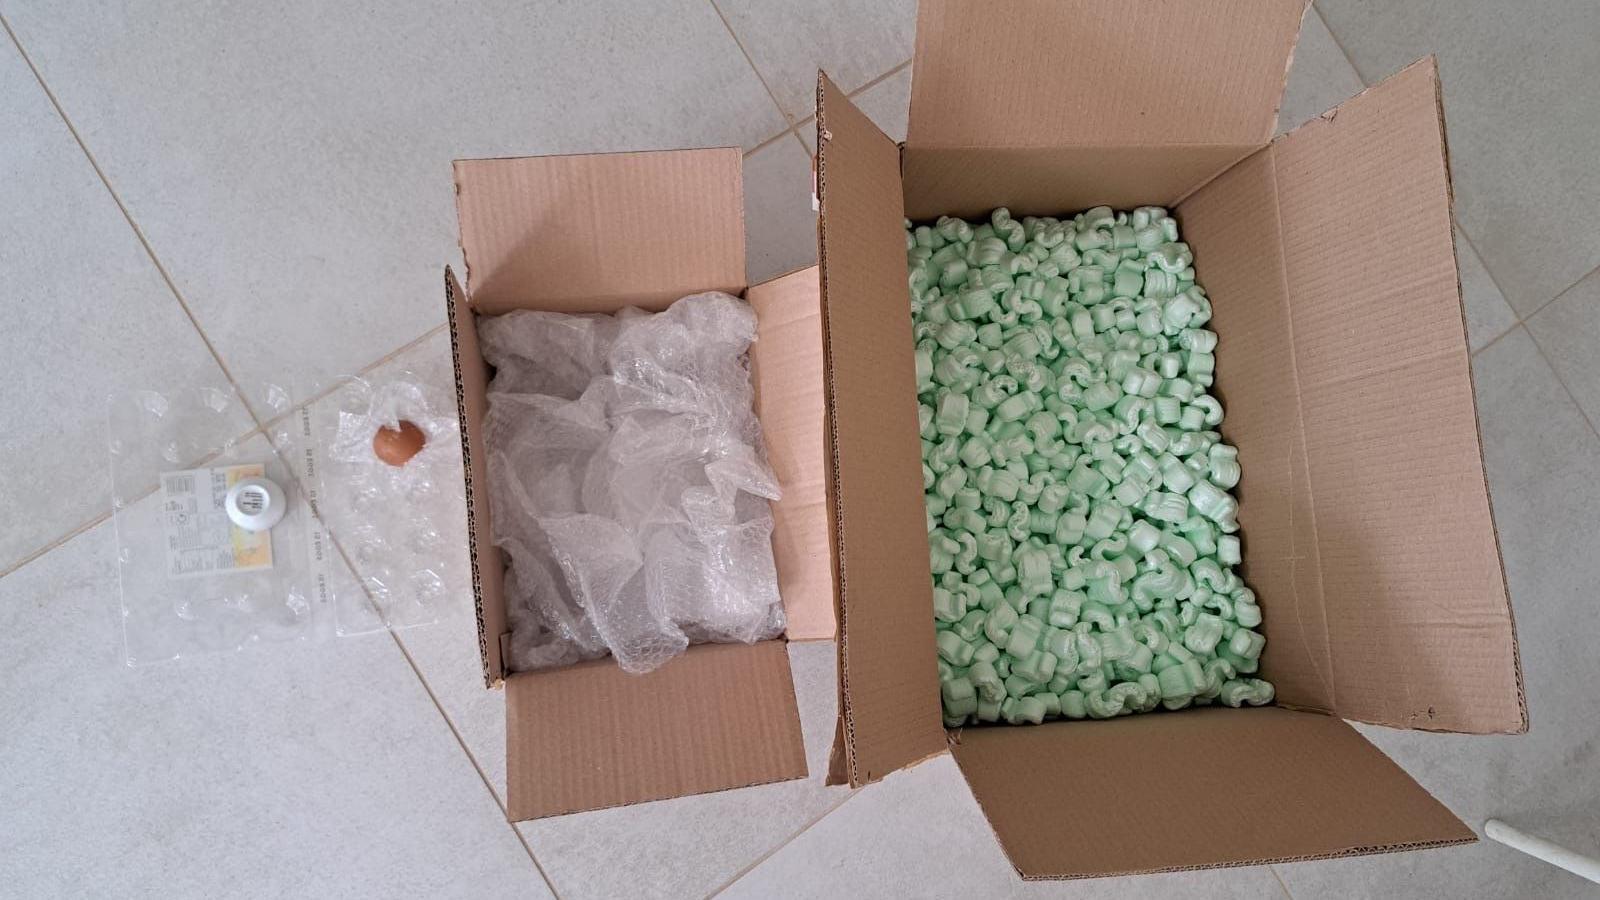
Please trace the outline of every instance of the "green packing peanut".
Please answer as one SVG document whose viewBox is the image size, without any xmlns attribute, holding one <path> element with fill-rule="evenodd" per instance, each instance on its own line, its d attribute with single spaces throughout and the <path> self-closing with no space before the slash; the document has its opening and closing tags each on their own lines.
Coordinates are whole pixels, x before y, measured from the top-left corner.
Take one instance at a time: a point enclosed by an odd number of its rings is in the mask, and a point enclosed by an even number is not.
<svg viewBox="0 0 1600 900">
<path fill-rule="evenodd" d="M 1255 595 L 1232 570 L 1242 560 L 1233 488 L 1241 478 L 1236 449 L 1221 442 L 1222 405 L 1211 395 L 1218 335 L 1207 329 L 1211 306 L 1195 279 L 1192 254 L 1165 208 L 1144 206 L 1125 213 L 1098 206 L 1069 219 L 1025 217 L 1018 222 L 1002 207 L 981 225 L 946 217 L 931 226 L 905 223 L 923 466 L 942 703 L 947 727 L 977 722 L 1037 723 L 1056 718 L 1100 718 L 1193 705 L 1263 705 L 1274 699 L 1272 684 L 1254 677 L 1265 642 Z"/>
</svg>

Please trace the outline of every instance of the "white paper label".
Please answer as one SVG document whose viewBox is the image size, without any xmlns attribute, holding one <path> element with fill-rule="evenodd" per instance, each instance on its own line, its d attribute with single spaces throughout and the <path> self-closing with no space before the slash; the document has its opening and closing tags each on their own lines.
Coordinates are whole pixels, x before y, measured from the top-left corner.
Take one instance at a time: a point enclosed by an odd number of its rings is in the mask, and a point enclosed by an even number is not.
<svg viewBox="0 0 1600 900">
<path fill-rule="evenodd" d="M 160 475 L 167 546 L 167 573 L 170 578 L 186 578 L 272 568 L 273 557 L 270 531 L 250 532 L 236 526 L 226 514 L 224 503 L 228 488 L 241 479 L 264 476 L 264 467 L 257 464 L 167 472 Z"/>
</svg>

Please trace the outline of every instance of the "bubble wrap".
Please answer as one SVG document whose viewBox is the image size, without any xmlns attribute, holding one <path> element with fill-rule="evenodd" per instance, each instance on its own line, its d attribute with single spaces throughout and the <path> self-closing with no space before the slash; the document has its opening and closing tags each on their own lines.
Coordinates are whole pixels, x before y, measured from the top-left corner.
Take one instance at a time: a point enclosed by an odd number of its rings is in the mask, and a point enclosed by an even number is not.
<svg viewBox="0 0 1600 900">
<path fill-rule="evenodd" d="M 754 642 L 781 634 L 784 624 L 771 545 L 771 502 L 780 496 L 776 478 L 764 458 L 745 354 L 755 337 L 755 313 L 741 300 L 718 292 L 685 297 L 660 314 L 627 309 L 610 316 L 521 311 L 478 321 L 482 353 L 496 371 L 489 388 L 485 431 L 494 541 L 509 557 L 505 596 L 512 634 L 510 668 L 523 671 L 564 665 L 610 653 L 627 672 L 648 672 L 696 642 Z"/>
</svg>

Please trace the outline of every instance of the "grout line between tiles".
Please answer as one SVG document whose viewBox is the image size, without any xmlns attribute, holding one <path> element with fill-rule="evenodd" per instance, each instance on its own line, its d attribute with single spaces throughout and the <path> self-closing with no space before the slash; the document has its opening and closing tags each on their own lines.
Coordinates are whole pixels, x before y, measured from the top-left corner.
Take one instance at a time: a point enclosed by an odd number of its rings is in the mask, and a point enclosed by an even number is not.
<svg viewBox="0 0 1600 900">
<path fill-rule="evenodd" d="M 91 519 L 75 527 L 64 535 L 49 542 L 44 546 L 32 552 L 0 573 L 0 578 L 10 575 L 105 521 L 113 515 L 114 509 L 97 514 Z M 262 427 L 255 426 L 224 442 L 220 446 L 193 460 L 185 462 L 188 469 L 202 466 L 214 459 L 227 449 L 264 432 Z M 159 485 L 151 485 L 125 501 L 124 505 L 130 505 L 141 501 L 155 492 Z"/>
<path fill-rule="evenodd" d="M 847 93 L 848 98 L 855 99 L 895 75 L 912 64 L 913 59 L 908 58 L 854 90 Z M 794 130 L 798 135 L 801 129 L 815 120 L 814 114 L 808 116 L 796 123 Z"/>
<path fill-rule="evenodd" d="M 1454 213 L 1452 201 L 1452 224 L 1462 240 L 1468 247 L 1500 295 L 1502 302 L 1512 311 L 1514 319 L 1520 322 L 1524 319 L 1512 305 L 1499 279 L 1490 269 L 1464 225 Z"/>
<path fill-rule="evenodd" d="M 0 573 L 1 579 L 23 568 L 102 523 L 111 516 L 111 512 L 103 512 L 88 521 L 74 527 L 64 535 L 51 541 L 44 546 L 26 555 L 14 564 Z"/>
<path fill-rule="evenodd" d="M 1474 242 L 1452 208 L 1451 226 L 1458 233 L 1487 275 L 1499 294 L 1501 301 L 1512 312 L 1513 320 L 1511 324 L 1476 350 L 1470 348 L 1471 337 L 1469 334 L 1469 358 L 1474 357 L 1494 344 L 1521 325 L 1525 320 L 1511 304 L 1499 281 L 1479 252 Z M 1365 88 L 1371 86 L 1370 82 L 1361 72 L 1344 43 L 1333 30 L 1314 3 L 1310 9 L 1317 17 L 1352 71 Z"/>
<path fill-rule="evenodd" d="M 752 57 L 733 27 L 718 5 L 715 0 L 706 0 L 713 10 L 738 48 L 741 54 L 776 107 L 779 111 L 782 118 L 788 125 L 791 130 L 795 124 L 793 119 L 783 107 L 775 93 L 754 62 Z"/>
<path fill-rule="evenodd" d="M 187 301 L 121 198 L 52 90 L 48 86 L 41 72 L 23 46 L 8 20 L 0 13 L 0 28 L 4 29 L 60 119 L 67 128 L 94 172 L 113 200 L 138 241 L 225 378 L 241 401 L 246 411 L 259 428 L 262 423 L 231 371 L 201 326 Z"/>
<path fill-rule="evenodd" d="M 1506 330 L 1493 337 L 1482 346 L 1474 350 L 1469 350 L 1469 358 L 1475 358 L 1482 353 L 1490 348 L 1523 325 L 1519 322 L 1513 322 Z"/>
<path fill-rule="evenodd" d="M 1278 872 L 1275 865 L 1268 864 L 1267 868 L 1274 878 L 1284 895 L 1289 900 L 1293 900 L 1292 893 Z"/>
<path fill-rule="evenodd" d="M 1345 44 L 1327 22 L 1326 18 L 1322 16 L 1320 10 L 1313 1 L 1311 9 L 1316 14 L 1334 43 L 1365 87 L 1371 87 L 1371 82 L 1360 70 L 1356 64 L 1352 55 L 1346 48 Z"/>
<path fill-rule="evenodd" d="M 1502 300 L 1513 313 L 1514 323 L 1477 351 L 1473 351 L 1473 355 L 1489 346 L 1514 330 L 1516 326 L 1525 324 L 1581 282 L 1600 271 L 1600 264 L 1540 303 L 1525 315 L 1520 313 L 1510 301 L 1508 295 L 1462 223 L 1453 216 L 1452 224 L 1469 246 L 1500 295 Z M 1312 9 L 1319 19 L 1348 64 L 1365 86 L 1370 87 L 1370 82 L 1361 72 L 1344 43 L 1328 24 L 1314 3 Z M 1529 329 L 1530 338 L 1533 332 Z"/>
<path fill-rule="evenodd" d="M 1579 401 L 1574 391 L 1568 386 L 1559 369 L 1553 362 L 1540 343 L 1535 333 L 1524 324 L 1520 326 L 1526 331 L 1535 348 L 1577 410 L 1579 414 L 1597 440 L 1600 440 L 1600 429 Z"/>
<path fill-rule="evenodd" d="M 774 144 L 781 142 L 783 138 L 796 132 L 794 128 L 786 128 L 771 137 L 765 139 L 749 150 L 744 152 L 743 156 L 747 159 L 756 153 Z"/>
<path fill-rule="evenodd" d="M 912 64 L 913 59 L 908 58 L 857 88 L 847 93 L 848 97 L 854 99 L 892 77 Z M 811 114 L 795 122 L 784 131 L 793 133 L 799 138 L 809 154 L 814 151 L 804 140 L 800 130 L 814 121 L 815 115 Z M 785 132 L 781 132 L 763 140 L 744 155 L 748 157 L 754 153 L 780 140 Z"/>
<path fill-rule="evenodd" d="M 1502 299 L 1512 311 L 1514 320 L 1506 329 L 1493 337 L 1481 347 L 1471 351 L 1471 356 L 1477 355 L 1514 331 L 1520 326 L 1525 328 L 1537 344 L 1533 329 L 1527 327 L 1532 320 L 1586 280 L 1600 273 L 1600 265 L 1588 272 L 1544 302 L 1525 316 L 1519 316 L 1514 307 L 1510 307 L 1509 301 L 1505 301 L 1502 291 Z M 1480 263 L 1493 281 L 1494 277 L 1479 254 Z M 1470 238 L 1463 229 L 1460 234 L 1470 242 Z M 1475 246 L 1472 251 L 1477 254 Z M 1497 282 L 1496 289 L 1500 290 Z"/>
<path fill-rule="evenodd" d="M 907 58 L 879 75 L 871 79 L 848 93 L 849 97 L 854 98 L 888 80 L 912 64 L 914 58 Z"/>
<path fill-rule="evenodd" d="M 1543 302 L 1528 314 L 1519 318 L 1519 323 L 1526 323 L 1548 308 L 1589 278 L 1600 273 L 1600 264 L 1593 268 Z M 1487 263 L 1484 267 L 1487 271 Z"/>
<path fill-rule="evenodd" d="M 511 820 L 504 804 L 485 770 L 476 758 L 465 739 L 429 684 L 420 667 L 413 658 L 400 635 L 392 629 L 388 629 L 389 634 L 443 720 L 504 818 L 508 826 L 527 854 L 536 871 L 544 882 L 555 900 L 561 900 L 561 895 L 527 839 Z M 345 557 L 344 551 L 332 537 L 331 526 L 329 532 L 330 538 L 339 550 L 341 558 Z M 351 570 L 366 593 L 366 587 L 352 565 Z"/>
<path fill-rule="evenodd" d="M 787 847 L 802 835 L 865 789 L 851 789 L 845 796 L 806 823 L 778 845 L 773 847 L 745 866 L 706 896 L 706 900 L 710 900 L 726 891 L 740 880 Z"/>
</svg>

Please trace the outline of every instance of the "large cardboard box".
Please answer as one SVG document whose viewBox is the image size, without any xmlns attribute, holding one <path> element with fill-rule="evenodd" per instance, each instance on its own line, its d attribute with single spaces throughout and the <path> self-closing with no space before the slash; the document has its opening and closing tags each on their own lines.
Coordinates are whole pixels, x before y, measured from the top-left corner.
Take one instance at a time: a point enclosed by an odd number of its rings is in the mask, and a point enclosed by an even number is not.
<svg viewBox="0 0 1600 900">
<path fill-rule="evenodd" d="M 758 337 L 750 355 L 764 437 L 785 497 L 774 505 L 774 550 L 791 639 L 827 639 L 833 636 L 832 562 L 827 535 L 821 389 L 821 337 L 816 267 L 746 288 L 741 160 L 738 148 L 456 161 L 455 178 L 461 239 L 470 294 L 447 269 L 445 279 L 465 468 L 469 544 L 480 653 L 487 688 L 504 689 L 507 715 L 507 814 L 520 820 L 804 777 L 806 766 L 788 656 L 782 639 L 749 645 L 698 645 L 647 676 L 625 674 L 609 657 L 556 670 L 519 673 L 507 670 L 509 632 L 503 588 L 504 560 L 493 544 L 482 424 L 490 372 L 479 350 L 475 319 L 523 309 L 581 313 L 611 312 L 628 305 L 656 311 L 689 294 L 715 289 L 747 297 L 758 314 Z"/>
<path fill-rule="evenodd" d="M 818 80 L 819 189 L 830 508 L 839 610 L 840 721 L 829 779 L 861 786 L 949 747 L 1011 861 L 1025 878 L 1068 878 L 1388 852 L 1472 841 L 1475 834 L 1343 720 L 1430 731 L 1521 733 L 1528 727 L 1516 643 L 1484 474 L 1452 237 L 1451 195 L 1436 64 L 1427 58 L 1291 133 L 1273 140 L 1276 110 L 1306 4 L 1303 0 L 1154 0 L 990 3 L 924 0 L 919 8 L 909 129 L 903 147 L 888 139 L 824 76 Z M 1268 642 L 1260 673 L 1277 685 L 1277 706 L 1258 709 L 1205 708 L 1112 720 L 944 730 L 938 695 L 902 218 L 978 217 L 1003 204 L 1019 217 L 1145 204 L 1173 208 L 1213 303 L 1224 439 L 1240 448 L 1244 576 L 1259 596 Z"/>
</svg>

